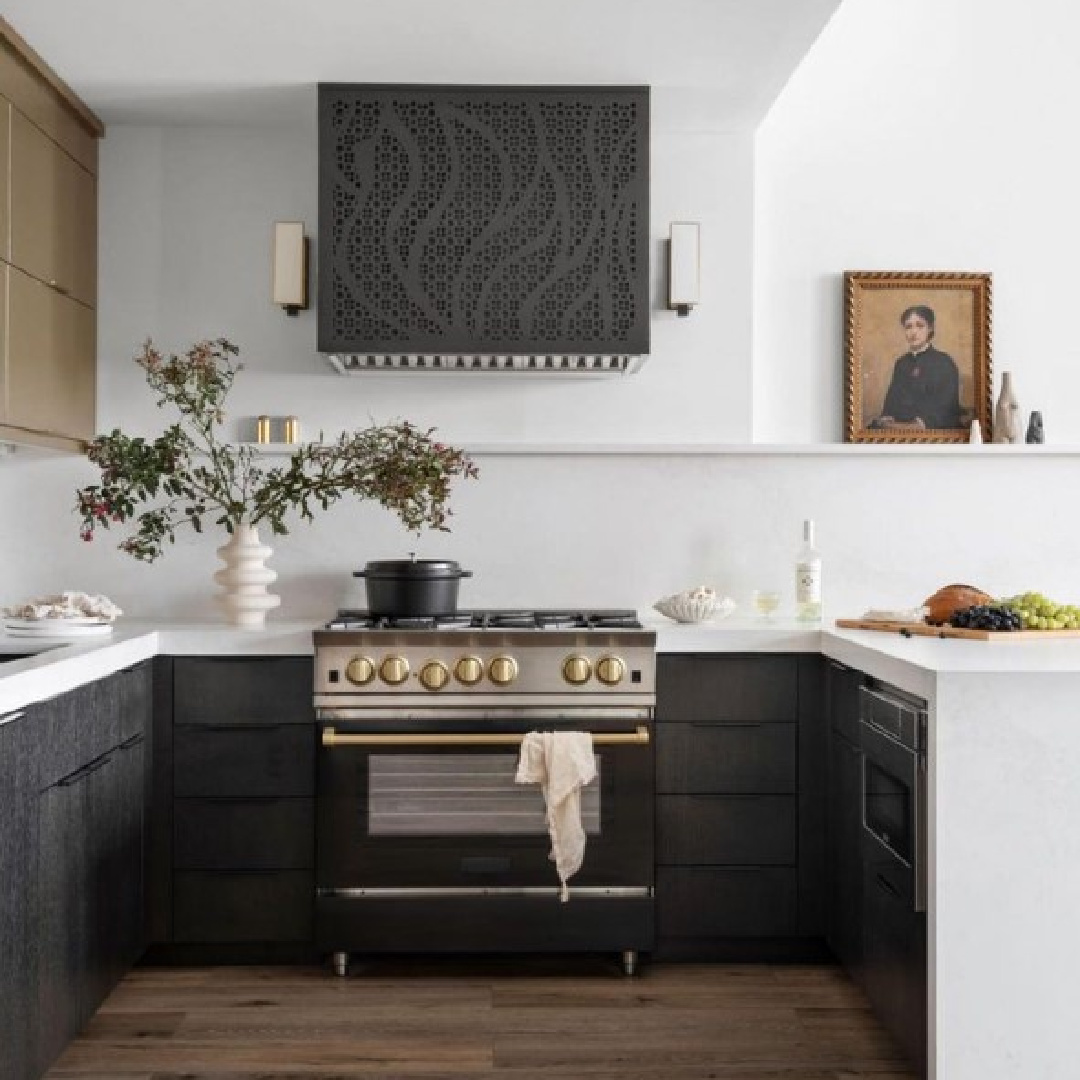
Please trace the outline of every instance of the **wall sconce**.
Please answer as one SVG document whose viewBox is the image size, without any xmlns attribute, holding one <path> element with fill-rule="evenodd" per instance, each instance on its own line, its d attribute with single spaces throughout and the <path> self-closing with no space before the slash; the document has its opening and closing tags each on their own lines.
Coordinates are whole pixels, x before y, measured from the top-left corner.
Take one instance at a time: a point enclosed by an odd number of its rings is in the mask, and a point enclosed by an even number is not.
<svg viewBox="0 0 1080 1080">
<path fill-rule="evenodd" d="M 669 295 L 668 306 L 680 316 L 686 317 L 700 301 L 700 225 L 696 222 L 680 222 L 670 223 L 669 256 Z"/>
<path fill-rule="evenodd" d="M 272 286 L 273 302 L 283 307 L 287 315 L 296 316 L 299 310 L 308 308 L 307 289 L 308 239 L 304 236 L 304 222 L 282 221 L 274 224 L 272 264 Z"/>
</svg>

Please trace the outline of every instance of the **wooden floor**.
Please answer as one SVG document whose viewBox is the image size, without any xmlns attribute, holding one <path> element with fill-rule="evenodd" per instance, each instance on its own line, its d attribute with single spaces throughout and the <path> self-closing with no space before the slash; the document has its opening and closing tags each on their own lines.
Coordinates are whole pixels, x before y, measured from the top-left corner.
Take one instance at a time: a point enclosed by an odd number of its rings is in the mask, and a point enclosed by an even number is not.
<svg viewBox="0 0 1080 1080">
<path fill-rule="evenodd" d="M 314 968 L 143 968 L 130 973 L 48 1075 L 51 1080 L 329 1080 L 340 1078 L 452 1080 L 679 1080 L 746 1077 L 750 1080 L 912 1080 L 892 1042 L 877 1024 L 860 993 L 838 969 L 824 966 L 650 965 L 630 980 L 605 960 L 498 960 L 487 961 L 389 962 L 357 965 L 347 980 Z"/>
</svg>

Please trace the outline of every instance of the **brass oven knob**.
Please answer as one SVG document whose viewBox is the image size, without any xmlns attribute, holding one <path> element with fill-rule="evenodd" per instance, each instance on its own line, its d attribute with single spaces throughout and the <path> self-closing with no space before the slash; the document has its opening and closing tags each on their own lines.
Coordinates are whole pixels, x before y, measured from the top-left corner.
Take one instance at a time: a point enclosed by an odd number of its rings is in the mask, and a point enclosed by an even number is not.
<svg viewBox="0 0 1080 1080">
<path fill-rule="evenodd" d="M 383 681 L 391 685 L 400 685 L 407 679 L 410 670 L 408 662 L 403 656 L 388 656 L 382 662 L 379 668 L 379 674 Z"/>
<path fill-rule="evenodd" d="M 365 656 L 355 656 L 348 662 L 345 672 L 347 680 L 355 685 L 362 686 L 366 685 L 374 679 L 376 672 L 375 666 L 372 660 Z"/>
<path fill-rule="evenodd" d="M 455 663 L 454 674 L 459 682 L 467 686 L 471 686 L 480 682 L 483 677 L 484 671 L 483 661 L 475 656 L 463 656 Z"/>
<path fill-rule="evenodd" d="M 419 679 L 422 685 L 429 691 L 437 691 L 443 688 L 448 682 L 450 678 L 450 673 L 447 665 L 440 661 L 434 660 L 425 663 L 420 670 Z"/>
<path fill-rule="evenodd" d="M 616 656 L 608 655 L 600 658 L 596 666 L 596 675 L 598 680 L 605 685 L 614 686 L 621 682 L 626 673 L 626 667 L 624 661 Z"/>
<path fill-rule="evenodd" d="M 492 659 L 489 666 L 489 676 L 492 682 L 498 685 L 507 685 L 514 681 L 518 673 L 518 665 L 516 660 L 509 656 L 501 655 Z"/>
<path fill-rule="evenodd" d="M 582 685 L 588 681 L 592 673 L 592 664 L 587 657 L 579 655 L 573 655 L 566 658 L 562 666 L 562 673 L 566 682 L 572 685 Z"/>
</svg>

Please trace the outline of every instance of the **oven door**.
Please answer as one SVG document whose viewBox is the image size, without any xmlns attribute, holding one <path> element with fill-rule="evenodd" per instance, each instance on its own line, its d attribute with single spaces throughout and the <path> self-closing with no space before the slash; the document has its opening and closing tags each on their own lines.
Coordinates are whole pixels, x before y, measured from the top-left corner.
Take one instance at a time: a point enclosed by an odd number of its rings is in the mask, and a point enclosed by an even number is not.
<svg viewBox="0 0 1080 1080">
<path fill-rule="evenodd" d="M 388 891 L 473 891 L 554 890 L 558 884 L 539 786 L 515 784 L 520 739 L 530 730 L 590 730 L 594 736 L 597 778 L 582 790 L 582 817 L 587 839 L 583 866 L 570 882 L 571 890 L 631 888 L 651 893 L 653 881 L 653 764 L 651 720 L 613 717 L 574 719 L 559 715 L 524 719 L 510 716 L 413 719 L 333 719 L 322 716 L 319 755 L 317 879 L 320 894 L 386 895 Z"/>
</svg>

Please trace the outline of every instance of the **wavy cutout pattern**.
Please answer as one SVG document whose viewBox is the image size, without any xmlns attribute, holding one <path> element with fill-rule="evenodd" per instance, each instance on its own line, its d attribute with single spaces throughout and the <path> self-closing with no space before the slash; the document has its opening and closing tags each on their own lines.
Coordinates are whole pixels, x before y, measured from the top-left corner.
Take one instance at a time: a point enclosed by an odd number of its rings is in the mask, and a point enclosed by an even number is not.
<svg viewBox="0 0 1080 1080">
<path fill-rule="evenodd" d="M 419 353 L 641 353 L 648 352 L 648 88 L 551 89 L 329 86 L 320 88 L 320 274 L 319 347 L 325 351 Z"/>
</svg>

